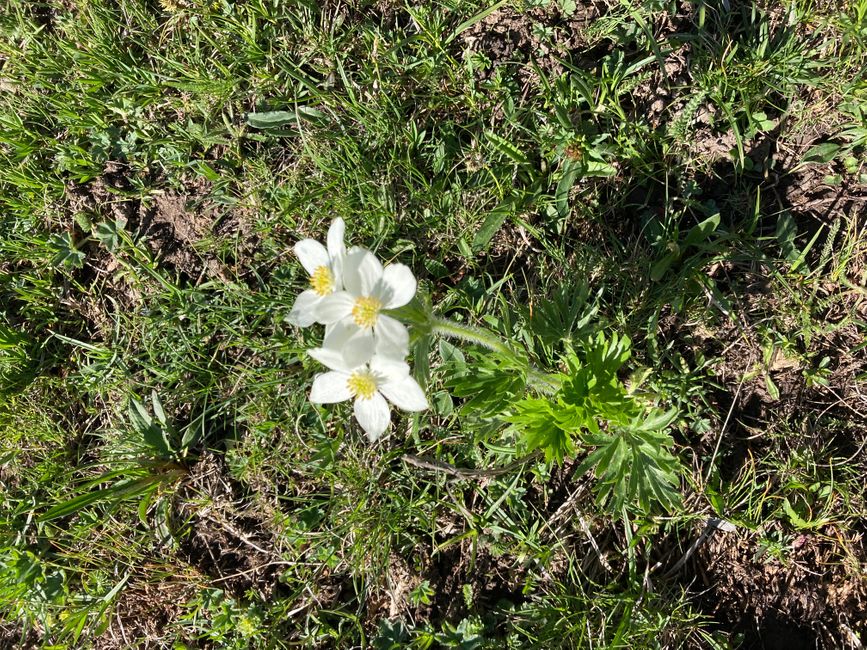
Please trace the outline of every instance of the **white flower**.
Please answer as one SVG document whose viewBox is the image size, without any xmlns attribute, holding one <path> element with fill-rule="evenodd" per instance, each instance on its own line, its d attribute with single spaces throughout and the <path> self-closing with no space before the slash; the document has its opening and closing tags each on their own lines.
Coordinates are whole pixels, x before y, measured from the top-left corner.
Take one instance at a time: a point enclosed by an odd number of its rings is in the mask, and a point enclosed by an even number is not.
<svg viewBox="0 0 867 650">
<path fill-rule="evenodd" d="M 310 276 L 310 289 L 303 291 L 296 300 L 287 318 L 290 323 L 302 327 L 307 327 L 319 321 L 316 316 L 317 308 L 326 297 L 343 289 L 342 270 L 346 253 L 344 242 L 345 224 L 342 218 L 337 217 L 332 223 L 327 234 L 327 248 L 313 239 L 304 239 L 295 244 L 294 251 L 302 265 Z"/>
<path fill-rule="evenodd" d="M 409 366 L 404 362 L 375 355 L 366 363 L 352 366 L 338 351 L 326 348 L 311 349 L 307 353 L 331 370 L 315 376 L 309 398 L 312 403 L 320 404 L 333 403 L 354 399 L 354 415 L 370 441 L 376 441 L 389 426 L 391 417 L 390 408 L 386 399 L 399 408 L 406 411 L 420 411 L 429 407 L 424 393 L 418 384 L 410 375 Z"/>
<path fill-rule="evenodd" d="M 378 355 L 403 360 L 408 353 L 409 336 L 405 327 L 398 320 L 380 313 L 384 310 L 398 308 L 410 302 L 415 294 L 417 283 L 410 269 L 402 264 L 392 264 L 384 267 L 370 251 L 363 249 L 353 249 L 345 258 L 343 270 L 343 282 L 345 290 L 332 293 L 324 297 L 316 306 L 316 319 L 329 327 L 323 347 L 341 352 L 350 363 L 357 365 L 369 360 L 375 348 Z"/>
</svg>

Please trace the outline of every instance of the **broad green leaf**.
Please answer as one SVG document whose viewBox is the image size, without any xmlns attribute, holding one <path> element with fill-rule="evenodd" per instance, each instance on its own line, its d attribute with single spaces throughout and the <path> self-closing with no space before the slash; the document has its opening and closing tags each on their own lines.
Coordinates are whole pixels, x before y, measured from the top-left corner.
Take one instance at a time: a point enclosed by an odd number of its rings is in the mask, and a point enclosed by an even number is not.
<svg viewBox="0 0 867 650">
<path fill-rule="evenodd" d="M 526 165 L 529 161 L 526 155 L 514 144 L 493 131 L 487 131 L 485 135 L 498 151 L 515 162 L 520 165 Z"/>
<path fill-rule="evenodd" d="M 151 417 L 141 402 L 134 398 L 130 398 L 128 409 L 128 415 L 132 424 L 136 431 L 143 435 L 148 428 L 154 425 Z"/>
<path fill-rule="evenodd" d="M 463 366 L 466 364 L 464 356 L 460 349 L 450 343 L 444 339 L 440 339 L 439 344 L 439 349 L 440 355 L 444 363 L 451 363 L 457 366 Z"/>
<path fill-rule="evenodd" d="M 841 150 L 841 145 L 830 142 L 816 145 L 810 148 L 804 155 L 803 161 L 813 163 L 827 163 L 833 160 Z"/>
<path fill-rule="evenodd" d="M 326 114 L 318 109 L 307 106 L 300 105 L 291 110 L 256 112 L 247 113 L 245 117 L 246 123 L 253 128 L 268 131 L 273 135 L 295 135 L 296 131 L 282 129 L 282 127 L 298 127 L 302 121 L 316 123 L 326 123 L 328 119 Z"/>
<path fill-rule="evenodd" d="M 287 111 L 267 111 L 269 112 L 249 113 L 246 116 L 246 121 L 249 126 L 259 129 L 269 129 L 282 127 L 288 125 L 295 125 L 298 121 L 298 117 L 295 112 Z"/>
<path fill-rule="evenodd" d="M 790 212 L 784 211 L 779 214 L 777 219 L 776 230 L 776 236 L 777 242 L 780 247 L 783 258 L 789 261 L 795 261 L 798 257 L 798 252 L 795 246 L 795 241 L 797 234 L 797 227 L 795 221 Z"/>
<path fill-rule="evenodd" d="M 576 180 L 582 174 L 582 166 L 577 162 L 567 159 L 562 166 L 562 174 L 555 191 L 555 205 L 559 216 L 564 217 L 568 216 L 569 210 L 569 205 L 568 201 L 570 192 Z"/>
<path fill-rule="evenodd" d="M 806 257 L 817 241 L 824 229 L 824 225 L 821 225 L 808 243 L 793 262 L 791 268 L 793 272 L 805 264 Z"/>
<path fill-rule="evenodd" d="M 640 430 L 649 431 L 654 431 L 667 428 L 675 421 L 678 415 L 678 411 L 675 407 L 665 412 L 659 410 L 653 410 L 639 427 Z"/>
<path fill-rule="evenodd" d="M 434 394 L 431 401 L 435 412 L 439 415 L 445 417 L 451 415 L 454 411 L 454 404 L 451 395 L 446 391 L 439 391 Z"/>
<path fill-rule="evenodd" d="M 472 252 L 477 253 L 486 249 L 490 243 L 491 240 L 514 211 L 514 206 L 513 202 L 509 200 L 502 203 L 493 209 L 486 217 L 482 225 L 473 237 Z"/>
<path fill-rule="evenodd" d="M 152 404 L 155 416 L 161 425 L 166 426 L 167 422 L 167 418 L 156 390 L 152 390 L 151 397 Z"/>
<path fill-rule="evenodd" d="M 445 44 L 447 44 L 454 40 L 460 34 L 483 20 L 488 16 L 496 11 L 510 0 L 500 0 L 489 7 L 474 15 L 467 20 L 458 25 L 454 31 L 445 40 Z"/>
<path fill-rule="evenodd" d="M 180 443 L 180 449 L 184 451 L 188 450 L 204 438 L 206 418 L 208 411 L 204 408 L 185 428 Z"/>
<path fill-rule="evenodd" d="M 90 505 L 100 502 L 115 502 L 142 494 L 153 488 L 154 485 L 165 479 L 159 475 L 152 475 L 132 480 L 123 480 L 111 487 L 79 495 L 51 508 L 38 518 L 41 523 L 72 514 Z"/>
<path fill-rule="evenodd" d="M 696 246 L 706 241 L 718 228 L 720 224 L 720 215 L 717 213 L 693 227 L 689 230 L 682 243 L 682 248 L 689 246 Z"/>
<path fill-rule="evenodd" d="M 141 501 L 137 509 L 137 514 L 140 522 L 148 529 L 149 525 L 147 517 L 147 513 L 154 496 L 156 495 L 156 491 L 154 490 L 145 495 L 145 496 Z"/>
<path fill-rule="evenodd" d="M 55 506 L 51 508 L 38 518 L 40 522 L 48 521 L 74 513 L 87 506 L 97 502 L 108 498 L 112 493 L 111 489 L 106 489 L 80 495 Z"/>
<path fill-rule="evenodd" d="M 600 161 L 588 160 L 583 165 L 584 176 L 589 177 L 600 177 L 605 178 L 615 176 L 617 173 L 617 169 L 612 165 L 608 163 Z"/>
<path fill-rule="evenodd" d="M 172 455 L 172 449 L 166 437 L 165 431 L 160 425 L 156 424 L 146 410 L 143 404 L 134 398 L 131 398 L 128 407 L 128 413 L 132 424 L 138 433 L 142 436 L 144 443 L 157 453 L 160 457 L 167 457 Z"/>
<path fill-rule="evenodd" d="M 656 282 L 662 279 L 662 278 L 671 267 L 675 261 L 679 258 L 679 255 L 673 252 L 669 252 L 654 264 L 651 268 L 650 277 L 652 281 Z"/>
<path fill-rule="evenodd" d="M 774 401 L 779 400 L 780 396 L 780 392 L 778 388 L 771 378 L 770 374 L 766 373 L 765 378 L 766 387 L 770 396 Z"/>
<path fill-rule="evenodd" d="M 801 529 L 814 528 L 817 524 L 814 522 L 810 522 L 805 520 L 799 516 L 792 506 L 788 498 L 785 498 L 782 504 L 783 509 L 794 527 Z"/>
</svg>

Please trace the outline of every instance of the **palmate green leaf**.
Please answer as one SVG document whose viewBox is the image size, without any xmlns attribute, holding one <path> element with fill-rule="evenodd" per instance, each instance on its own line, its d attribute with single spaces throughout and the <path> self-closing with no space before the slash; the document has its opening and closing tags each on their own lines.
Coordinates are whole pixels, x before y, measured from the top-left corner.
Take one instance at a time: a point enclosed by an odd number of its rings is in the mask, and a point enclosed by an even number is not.
<svg viewBox="0 0 867 650">
<path fill-rule="evenodd" d="M 60 266 L 76 268 L 82 268 L 84 264 L 85 254 L 81 251 L 77 249 L 69 232 L 65 232 L 61 234 L 54 234 L 49 238 L 49 242 L 56 250 L 52 263 L 56 266 Z"/>
<path fill-rule="evenodd" d="M 584 359 L 572 352 L 567 355 L 566 362 L 570 372 L 569 378 L 563 381 L 562 398 L 565 403 L 578 407 L 588 414 L 582 426 L 593 429 L 597 420 L 625 426 L 642 411 L 643 407 L 637 403 L 618 376 L 618 372 L 631 354 L 630 343 L 626 337 L 613 336 L 608 340 L 603 333 L 599 334 L 584 345 Z"/>
<path fill-rule="evenodd" d="M 126 220 L 119 218 L 112 221 L 108 221 L 97 224 L 93 227 L 93 236 L 111 252 L 115 252 L 120 248 L 121 233 L 124 229 L 126 225 Z"/>
<path fill-rule="evenodd" d="M 474 360 L 468 365 L 462 357 L 453 357 L 444 367 L 446 371 L 445 385 L 455 397 L 468 398 L 461 408 L 461 412 L 465 414 L 474 413 L 483 417 L 491 417 L 507 411 L 515 401 L 523 395 L 526 389 L 526 366 L 521 361 L 490 352 L 471 351 L 467 353 Z"/>
<path fill-rule="evenodd" d="M 596 447 L 579 466 L 577 473 L 584 473 L 593 470 L 597 480 L 597 502 L 601 505 L 607 505 L 613 513 L 619 511 L 624 507 L 638 506 L 640 510 L 648 512 L 658 505 L 667 510 L 674 508 L 679 502 L 679 462 L 668 449 L 674 443 L 668 434 L 655 430 L 616 428 L 612 433 L 584 436 L 585 443 Z M 669 423 L 674 419 L 671 412 L 654 412 L 644 421 L 648 423 Z"/>
<path fill-rule="evenodd" d="M 575 453 L 575 448 L 571 433 L 557 425 L 554 416 L 554 407 L 551 402 L 545 399 L 533 399 L 529 398 L 522 400 L 515 405 L 514 412 L 509 420 L 521 433 L 522 443 L 528 452 L 538 449 L 542 449 L 548 462 L 554 461 L 562 463 L 567 454 L 571 456 Z"/>
<path fill-rule="evenodd" d="M 544 347 L 547 354 L 553 357 L 554 347 L 564 343 L 569 344 L 574 337 L 587 336 L 592 328 L 591 324 L 598 311 L 602 288 L 592 297 L 587 283 L 579 279 L 557 288 L 545 299 L 535 303 L 533 308 L 518 306 L 525 318 L 530 321 L 530 329 L 536 345 Z"/>
</svg>

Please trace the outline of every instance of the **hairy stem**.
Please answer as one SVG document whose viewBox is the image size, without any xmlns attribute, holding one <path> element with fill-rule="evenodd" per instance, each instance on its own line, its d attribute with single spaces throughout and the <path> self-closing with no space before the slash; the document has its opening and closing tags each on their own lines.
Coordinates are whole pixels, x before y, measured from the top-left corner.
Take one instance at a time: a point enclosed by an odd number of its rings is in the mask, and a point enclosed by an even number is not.
<svg viewBox="0 0 867 650">
<path fill-rule="evenodd" d="M 509 356 L 517 356 L 516 351 L 510 346 L 495 335 L 481 328 L 475 326 L 460 324 L 444 318 L 431 316 L 429 320 L 432 332 L 439 335 L 480 345 L 495 352 Z M 560 381 L 558 377 L 541 371 L 530 364 L 527 371 L 527 380 L 529 385 L 541 392 L 551 394 L 560 388 Z"/>
</svg>

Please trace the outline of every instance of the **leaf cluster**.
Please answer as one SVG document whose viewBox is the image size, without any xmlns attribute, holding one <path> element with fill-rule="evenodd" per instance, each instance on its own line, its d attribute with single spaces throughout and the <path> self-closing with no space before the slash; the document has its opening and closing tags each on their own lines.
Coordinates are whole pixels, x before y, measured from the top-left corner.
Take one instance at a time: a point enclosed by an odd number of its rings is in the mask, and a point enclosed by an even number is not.
<svg viewBox="0 0 867 650">
<path fill-rule="evenodd" d="M 204 414 L 188 426 L 181 432 L 168 419 L 156 391 L 152 391 L 151 400 L 154 415 L 151 415 L 145 405 L 136 398 L 131 397 L 128 404 L 128 418 L 135 432 L 149 452 L 160 459 L 173 460 L 181 460 L 198 441 L 201 437 Z"/>
<path fill-rule="evenodd" d="M 87 507 L 98 504 L 114 507 L 124 501 L 140 499 L 139 518 L 147 526 L 147 511 L 153 499 L 161 487 L 172 483 L 187 473 L 181 463 L 193 445 L 198 442 L 202 428 L 200 418 L 180 432 L 168 418 L 156 391 L 151 392 L 152 415 L 143 402 L 133 397 L 129 400 L 127 414 L 133 430 L 132 435 L 134 443 L 150 455 L 151 459 L 137 458 L 132 466 L 127 466 L 107 472 L 77 488 L 75 496 L 52 507 L 40 517 L 40 521 L 48 521 L 73 514 Z"/>
<path fill-rule="evenodd" d="M 499 354 L 491 351 L 471 350 L 466 353 L 472 358 L 468 364 L 463 353 L 453 346 L 441 343 L 441 352 L 446 362 L 447 379 L 445 385 L 455 397 L 466 399 L 461 409 L 462 414 L 472 413 L 485 417 L 492 417 L 504 412 L 526 391 L 527 381 L 527 362 L 512 355 Z"/>
<path fill-rule="evenodd" d="M 593 448 L 578 468 L 578 474 L 594 470 L 597 480 L 597 501 L 617 511 L 636 504 L 645 511 L 657 504 L 669 509 L 678 503 L 679 461 L 670 451 L 673 441 L 665 431 L 677 417 L 677 410 L 664 411 L 647 404 L 625 385 L 618 373 L 631 355 L 629 339 L 615 334 L 608 338 L 600 332 L 586 344 L 580 354 L 574 351 L 567 353 L 565 360 L 568 372 L 561 377 L 561 388 L 550 399 L 524 398 L 514 406 L 510 420 L 518 431 L 527 450 L 543 449 L 547 460 L 560 462 L 578 453 L 579 445 Z"/>
</svg>

